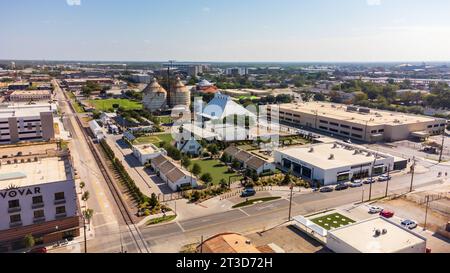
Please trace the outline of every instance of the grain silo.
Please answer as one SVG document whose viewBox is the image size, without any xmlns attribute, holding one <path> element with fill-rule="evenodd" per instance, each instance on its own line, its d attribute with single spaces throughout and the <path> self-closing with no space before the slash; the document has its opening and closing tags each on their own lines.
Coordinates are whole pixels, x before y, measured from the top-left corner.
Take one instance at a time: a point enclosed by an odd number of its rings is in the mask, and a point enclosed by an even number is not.
<svg viewBox="0 0 450 273">
<path fill-rule="evenodd" d="M 165 89 L 157 82 L 156 78 L 152 80 L 152 81 L 143 91 L 143 104 L 145 108 L 151 112 L 154 112 L 162 109 L 166 107 L 167 103 L 167 93 Z"/>
</svg>

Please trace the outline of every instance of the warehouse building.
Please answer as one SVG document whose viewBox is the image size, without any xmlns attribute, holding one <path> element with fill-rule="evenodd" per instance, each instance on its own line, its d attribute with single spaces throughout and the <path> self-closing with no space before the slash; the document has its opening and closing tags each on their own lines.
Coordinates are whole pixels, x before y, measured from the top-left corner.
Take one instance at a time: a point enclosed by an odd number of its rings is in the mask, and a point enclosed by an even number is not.
<svg viewBox="0 0 450 273">
<path fill-rule="evenodd" d="M 24 236 L 31 234 L 35 239 L 37 245 L 52 243 L 67 238 L 79 237 L 80 218 L 73 171 L 70 153 L 53 149 L 37 152 L 38 146 L 16 147 L 13 153 L 2 153 L 0 172 L 0 252 L 4 252 L 24 248 Z"/>
<path fill-rule="evenodd" d="M 49 90 L 30 90 L 28 91 L 14 91 L 10 96 L 10 101 L 15 102 L 21 102 L 40 101 L 50 101 L 52 97 L 51 91 Z"/>
<path fill-rule="evenodd" d="M 361 107 L 321 102 L 309 102 L 305 103 L 270 105 L 268 108 L 268 115 L 272 121 L 279 119 L 280 123 L 287 124 L 294 127 L 307 127 L 326 132 L 334 135 L 366 142 L 395 141 L 404 140 L 411 137 L 424 138 L 442 133 L 447 123 L 445 119 L 436 118 L 424 116 L 370 109 Z"/>
<path fill-rule="evenodd" d="M 15 143 L 23 141 L 38 141 L 43 140 L 47 141 L 55 137 L 53 114 L 55 110 L 53 105 L 49 104 L 47 105 L 41 104 L 43 105 L 4 105 L 4 107 L 0 107 L 0 144 L 4 144 Z"/>
<path fill-rule="evenodd" d="M 160 155 L 150 161 L 153 168 L 157 173 L 160 178 L 174 191 L 178 191 L 184 188 L 193 187 L 193 188 L 197 187 L 197 181 L 195 177 L 190 173 L 164 155 Z"/>
<path fill-rule="evenodd" d="M 353 179 L 357 179 L 367 177 L 371 175 L 380 175 L 394 169 L 396 165 L 396 158 L 392 156 L 378 152 L 366 149 L 362 147 L 341 142 L 336 142 L 332 143 L 326 143 L 276 150 L 274 153 L 275 161 L 283 171 L 291 171 L 296 176 L 320 183 L 322 185 L 330 185 L 347 182 Z"/>
<path fill-rule="evenodd" d="M 335 253 L 426 253 L 426 238 L 415 233 L 383 217 L 377 217 L 332 230 L 327 232 L 327 247 Z"/>
</svg>

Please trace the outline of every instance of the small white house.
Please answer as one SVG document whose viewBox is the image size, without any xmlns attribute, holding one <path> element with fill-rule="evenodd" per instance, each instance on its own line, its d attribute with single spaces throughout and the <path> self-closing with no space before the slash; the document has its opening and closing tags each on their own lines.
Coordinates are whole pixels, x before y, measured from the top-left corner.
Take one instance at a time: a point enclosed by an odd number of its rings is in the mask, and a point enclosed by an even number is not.
<svg viewBox="0 0 450 273">
<path fill-rule="evenodd" d="M 100 116 L 100 119 L 104 125 L 105 124 L 113 123 L 113 119 L 117 117 L 117 114 L 115 113 L 107 113 L 103 112 Z"/>
<path fill-rule="evenodd" d="M 259 175 L 265 172 L 275 171 L 276 167 L 275 164 L 265 160 L 244 150 L 242 150 L 234 146 L 230 146 L 223 152 L 230 156 L 234 159 L 240 162 L 244 168 L 247 168 L 255 171 Z"/>
<path fill-rule="evenodd" d="M 145 144 L 141 145 L 134 145 L 132 146 L 133 154 L 140 162 L 143 166 L 145 164 L 156 157 L 160 155 L 166 155 L 167 153 L 164 149 L 160 148 L 157 148 L 155 145 L 151 144 Z"/>
<path fill-rule="evenodd" d="M 164 155 L 160 155 L 155 158 L 151 160 L 151 164 L 155 171 L 166 184 L 174 191 L 178 191 L 184 187 L 189 187 L 187 186 L 196 187 L 197 185 L 197 181 L 195 177 L 190 173 L 184 170 L 177 164 Z"/>
<path fill-rule="evenodd" d="M 196 155 L 198 155 L 201 153 L 202 147 L 198 141 L 193 138 L 192 138 L 188 140 L 183 140 L 177 141 L 176 146 L 179 151 L 186 154 Z"/>
<path fill-rule="evenodd" d="M 97 122 L 98 121 L 93 120 L 89 122 L 89 126 L 91 130 L 91 131 L 96 139 L 99 140 L 103 139 L 105 137 L 103 129 Z"/>
</svg>

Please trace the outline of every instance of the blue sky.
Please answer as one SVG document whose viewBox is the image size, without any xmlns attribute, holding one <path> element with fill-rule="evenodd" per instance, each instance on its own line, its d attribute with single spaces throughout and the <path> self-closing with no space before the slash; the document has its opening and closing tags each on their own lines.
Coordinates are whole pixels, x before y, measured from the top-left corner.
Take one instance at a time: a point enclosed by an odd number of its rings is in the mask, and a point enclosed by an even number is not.
<svg viewBox="0 0 450 273">
<path fill-rule="evenodd" d="M 385 61 L 450 61 L 450 1 L 446 0 L 127 0 L 0 0 L 0 38 L 0 59 L 90 60 L 113 61 L 164 61 L 170 59 L 190 61 Z"/>
</svg>

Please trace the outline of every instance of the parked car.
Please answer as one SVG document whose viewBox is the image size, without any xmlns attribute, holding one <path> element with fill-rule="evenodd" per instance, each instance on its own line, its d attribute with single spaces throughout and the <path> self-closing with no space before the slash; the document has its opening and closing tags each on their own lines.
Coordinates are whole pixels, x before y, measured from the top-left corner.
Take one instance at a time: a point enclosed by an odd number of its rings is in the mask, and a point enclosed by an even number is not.
<svg viewBox="0 0 450 273">
<path fill-rule="evenodd" d="M 247 188 L 241 193 L 241 197 L 246 197 L 253 196 L 257 193 L 256 192 L 253 188 Z"/>
<path fill-rule="evenodd" d="M 323 187 L 318 191 L 323 192 L 332 192 L 334 189 L 331 187 Z"/>
<path fill-rule="evenodd" d="M 392 218 L 394 216 L 394 212 L 389 210 L 385 210 L 385 209 L 381 211 L 380 214 L 383 217 L 388 218 Z"/>
<path fill-rule="evenodd" d="M 371 184 L 376 182 L 376 180 L 372 178 L 368 178 L 364 180 L 363 183 L 366 184 Z"/>
<path fill-rule="evenodd" d="M 32 249 L 27 253 L 47 253 L 47 248 L 45 247 L 37 247 Z"/>
<path fill-rule="evenodd" d="M 369 213 L 373 214 L 382 212 L 383 210 L 383 208 L 375 206 L 370 206 L 369 209 Z"/>
<path fill-rule="evenodd" d="M 379 181 L 377 182 L 385 182 L 391 180 L 391 177 L 387 175 L 382 175 L 380 176 L 379 176 L 377 180 Z"/>
<path fill-rule="evenodd" d="M 417 227 L 417 222 L 416 222 L 412 220 L 407 219 L 407 220 L 402 221 L 401 224 L 403 226 L 406 228 L 411 229 L 413 229 Z"/>
<path fill-rule="evenodd" d="M 350 187 L 354 188 L 358 187 L 362 187 L 363 185 L 362 181 L 360 180 L 356 180 L 350 183 L 349 184 Z"/>
<path fill-rule="evenodd" d="M 336 186 L 335 189 L 336 191 L 340 191 L 348 189 L 348 186 L 345 184 L 340 184 Z"/>
</svg>

